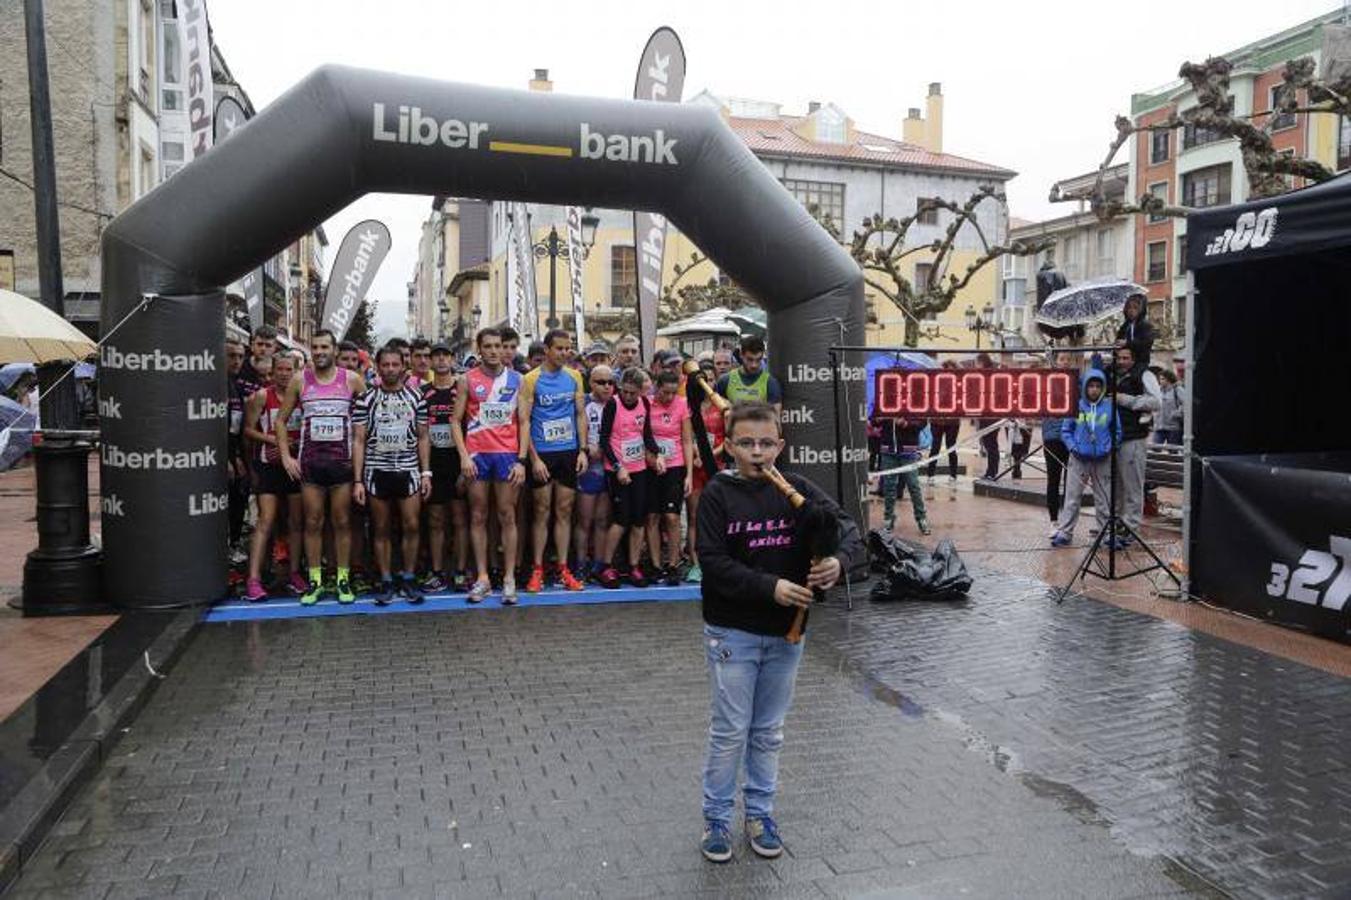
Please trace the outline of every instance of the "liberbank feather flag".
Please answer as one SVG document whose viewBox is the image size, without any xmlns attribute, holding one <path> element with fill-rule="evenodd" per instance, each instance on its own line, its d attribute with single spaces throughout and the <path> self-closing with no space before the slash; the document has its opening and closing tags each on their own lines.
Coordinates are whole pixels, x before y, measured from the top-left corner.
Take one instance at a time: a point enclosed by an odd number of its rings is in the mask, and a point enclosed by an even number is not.
<svg viewBox="0 0 1351 900">
<path fill-rule="evenodd" d="M 352 227 L 342 241 L 330 273 L 326 289 L 320 328 L 332 331 L 339 341 L 343 340 L 381 264 L 391 248 L 392 240 L 388 227 L 376 220 L 365 220 Z"/>
<path fill-rule="evenodd" d="M 191 160 L 200 157 L 214 145 L 214 114 L 215 106 L 212 74 L 210 33 L 205 0 L 177 0 L 178 24 L 184 71 L 184 80 L 187 90 L 187 106 L 190 134 Z"/>
<path fill-rule="evenodd" d="M 581 212 L 579 207 L 571 206 L 566 208 L 567 222 L 567 237 L 569 253 L 570 290 L 575 322 L 575 340 L 579 353 L 585 346 L 585 337 L 583 279 L 585 252 L 582 245 L 581 228 Z"/>
<path fill-rule="evenodd" d="M 649 361 L 653 356 L 656 333 L 658 300 L 661 289 L 667 223 L 664 216 L 649 212 L 635 212 L 634 229 L 638 268 L 638 319 L 642 358 Z M 663 26 L 652 33 L 642 54 L 635 84 L 634 99 L 673 102 L 680 102 L 686 68 L 686 61 L 682 44 L 673 29 Z"/>
</svg>

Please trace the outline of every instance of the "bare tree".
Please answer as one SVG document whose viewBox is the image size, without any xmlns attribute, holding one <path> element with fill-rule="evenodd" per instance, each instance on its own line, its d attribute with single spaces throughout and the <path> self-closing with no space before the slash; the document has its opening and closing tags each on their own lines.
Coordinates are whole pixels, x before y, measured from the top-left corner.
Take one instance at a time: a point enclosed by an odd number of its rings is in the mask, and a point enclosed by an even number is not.
<svg viewBox="0 0 1351 900">
<path fill-rule="evenodd" d="M 663 326 L 717 307 L 733 309 L 754 303 L 754 299 L 729 278 L 711 277 L 702 282 L 695 282 L 691 277 L 695 270 L 708 260 L 707 256 L 696 251 L 691 253 L 689 263 L 683 264 L 678 262 L 673 266 L 674 278 L 664 286 L 658 305 L 658 325 Z"/>
<path fill-rule="evenodd" d="M 1137 125 L 1124 115 L 1115 117 L 1116 136 L 1098 170 L 1094 185 L 1079 192 L 1062 192 L 1057 184 L 1051 189 L 1050 202 L 1086 201 L 1101 222 L 1125 215 L 1147 213 L 1158 216 L 1185 217 L 1193 209 L 1169 203 L 1147 192 L 1133 203 L 1109 199 L 1103 187 L 1106 175 L 1120 149 L 1136 134 L 1175 130 L 1191 126 L 1238 140 L 1252 198 L 1277 196 L 1290 190 L 1289 177 L 1294 175 L 1316 183 L 1328 180 L 1337 174 L 1315 160 L 1287 155 L 1275 148 L 1271 135 L 1277 121 L 1284 116 L 1302 114 L 1351 115 L 1351 73 L 1329 81 L 1318 79 L 1312 58 L 1289 60 L 1282 72 L 1282 83 L 1276 92 L 1274 109 L 1245 116 L 1234 116 L 1234 101 L 1229 89 L 1232 64 L 1224 57 L 1215 57 L 1202 64 L 1184 63 L 1179 73 L 1196 95 L 1198 105 L 1149 125 Z M 1308 105 L 1300 105 L 1301 91 Z M 1265 116 L 1261 124 L 1254 122 Z"/>
<path fill-rule="evenodd" d="M 918 202 L 915 215 L 884 219 L 880 213 L 864 219 L 861 228 L 854 233 L 847 248 L 862 270 L 866 284 L 889 300 L 903 314 L 905 321 L 904 344 L 916 346 L 921 337 L 935 337 L 939 330 L 922 324 L 923 318 L 946 311 L 958 295 L 982 268 L 1004 255 L 1033 255 L 1051 246 L 1051 240 L 1015 241 L 1005 244 L 991 243 L 980 226 L 977 213 L 982 202 L 993 201 L 1002 206 L 1007 201 L 1004 194 L 996 185 L 980 185 L 965 202 L 959 203 L 941 198 L 928 198 Z M 945 209 L 953 215 L 942 237 L 926 243 L 908 244 L 909 229 L 928 213 Z M 964 227 L 972 228 L 981 241 L 982 253 L 959 273 L 950 271 L 957 248 L 957 237 Z M 931 265 L 928 284 L 916 284 L 903 273 L 903 263 L 909 256 L 930 253 L 924 260 Z M 823 226 L 838 240 L 842 239 L 839 229 L 827 215 L 821 219 Z"/>
</svg>

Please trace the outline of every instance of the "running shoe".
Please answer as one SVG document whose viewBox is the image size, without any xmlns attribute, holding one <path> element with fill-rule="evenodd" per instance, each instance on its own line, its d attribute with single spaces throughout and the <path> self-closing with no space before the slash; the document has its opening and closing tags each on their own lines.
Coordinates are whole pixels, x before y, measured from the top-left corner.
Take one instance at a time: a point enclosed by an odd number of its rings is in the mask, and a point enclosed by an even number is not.
<svg viewBox="0 0 1351 900">
<path fill-rule="evenodd" d="M 338 602 L 345 605 L 353 604 L 356 600 L 356 596 L 352 589 L 349 579 L 345 577 L 337 579 L 336 586 L 336 590 Z"/>
<path fill-rule="evenodd" d="M 431 593 L 438 593 L 445 592 L 449 586 L 446 580 L 440 573 L 433 571 L 424 580 L 422 584 L 422 590 Z"/>
<path fill-rule="evenodd" d="M 382 579 L 374 595 L 374 601 L 376 605 L 382 607 L 387 606 L 394 600 L 396 591 L 393 581 L 391 580 Z"/>
<path fill-rule="evenodd" d="M 289 561 L 289 549 L 287 540 L 284 538 L 279 538 L 274 541 L 272 551 L 272 559 L 275 565 L 279 567 L 284 567 L 288 565 Z"/>
<path fill-rule="evenodd" d="M 322 589 L 322 584 L 319 582 L 309 583 L 307 590 L 301 596 L 299 601 L 302 606 L 312 606 L 317 603 Z"/>
<path fill-rule="evenodd" d="M 287 583 L 290 590 L 297 594 L 303 594 L 309 587 L 307 580 L 299 571 L 292 572 Z"/>
<path fill-rule="evenodd" d="M 525 587 L 525 591 L 531 593 L 538 593 L 544 588 L 544 567 L 541 565 L 536 565 L 532 569 Z"/>
<path fill-rule="evenodd" d="M 267 592 L 260 579 L 250 578 L 247 582 L 245 591 L 243 595 L 244 599 L 253 602 L 259 602 L 267 599 Z"/>
<path fill-rule="evenodd" d="M 248 554 L 240 547 L 236 545 L 230 547 L 229 554 L 229 563 L 233 566 L 241 566 L 248 562 Z"/>
<path fill-rule="evenodd" d="M 918 527 L 921 534 L 926 536 L 932 534 L 932 529 L 926 520 L 922 519 L 918 523 Z"/>
<path fill-rule="evenodd" d="M 680 585 L 683 579 L 680 574 L 678 566 L 673 566 L 666 569 L 663 573 L 663 580 L 665 585 L 674 587 Z"/>
<path fill-rule="evenodd" d="M 463 593 L 467 592 L 470 586 L 470 581 L 467 573 L 463 571 L 457 571 L 453 574 L 451 583 L 453 592 L 458 593 Z"/>
<path fill-rule="evenodd" d="M 634 566 L 629 573 L 628 578 L 631 584 L 635 587 L 641 588 L 649 586 L 650 581 L 640 566 Z"/>
<path fill-rule="evenodd" d="M 568 591 L 580 591 L 584 589 L 583 583 L 573 575 L 572 571 L 566 566 L 560 566 L 558 572 L 558 577 L 564 588 Z"/>
<path fill-rule="evenodd" d="M 514 580 L 512 581 L 504 581 L 502 591 L 502 605 L 507 606 L 515 606 L 518 601 L 517 589 Z"/>
<path fill-rule="evenodd" d="M 1058 530 L 1051 538 L 1051 546 L 1058 548 L 1068 547 L 1072 541 L 1071 536 Z"/>
<path fill-rule="evenodd" d="M 424 592 L 420 589 L 415 580 L 412 576 L 405 575 L 402 579 L 399 588 L 399 592 L 406 602 L 412 605 L 418 605 L 424 602 L 425 598 Z"/>
<path fill-rule="evenodd" d="M 468 592 L 467 601 L 472 604 L 482 603 L 491 592 L 491 583 L 486 579 L 478 579 L 473 585 Z"/>
<path fill-rule="evenodd" d="M 686 575 L 685 580 L 688 583 L 698 584 L 702 582 L 702 572 L 701 568 L 698 564 L 694 564 L 690 568 Z"/>
<path fill-rule="evenodd" d="M 619 573 L 612 565 L 603 569 L 597 577 L 598 581 L 602 587 L 609 589 L 616 589 L 620 587 L 621 581 Z"/>
</svg>

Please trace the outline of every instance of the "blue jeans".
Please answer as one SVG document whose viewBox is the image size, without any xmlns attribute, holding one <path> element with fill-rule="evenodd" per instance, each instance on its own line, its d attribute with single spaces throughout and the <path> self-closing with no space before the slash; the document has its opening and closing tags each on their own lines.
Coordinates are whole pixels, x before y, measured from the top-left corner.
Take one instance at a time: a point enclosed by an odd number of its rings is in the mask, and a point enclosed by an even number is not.
<svg viewBox="0 0 1351 900">
<path fill-rule="evenodd" d="M 782 637 L 772 637 L 704 624 L 703 637 L 710 674 L 711 713 L 707 753 L 703 777 L 703 818 L 730 825 L 734 807 L 738 770 L 744 755 L 746 771 L 743 792 L 746 816 L 754 817 L 772 814 L 778 771 L 778 759 L 783 741 L 783 723 L 789 707 L 804 643 L 792 644 Z"/>
</svg>

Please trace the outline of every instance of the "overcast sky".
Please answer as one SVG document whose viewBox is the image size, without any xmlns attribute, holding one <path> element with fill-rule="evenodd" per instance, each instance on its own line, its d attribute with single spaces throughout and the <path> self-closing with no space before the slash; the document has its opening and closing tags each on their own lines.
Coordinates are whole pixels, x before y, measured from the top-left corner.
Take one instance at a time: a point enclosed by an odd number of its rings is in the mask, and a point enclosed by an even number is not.
<svg viewBox="0 0 1351 900">
<path fill-rule="evenodd" d="M 1114 114 L 1129 112 L 1129 96 L 1172 81 L 1182 61 L 1223 53 L 1338 7 L 1329 0 L 1206 2 L 1140 0 L 1127 4 L 1084 2 L 885 2 L 874 4 L 686 0 L 682 3 L 554 2 L 467 3 L 435 0 L 208 0 L 213 34 L 234 74 L 260 109 L 319 64 L 338 63 L 458 81 L 524 89 L 534 67 L 547 68 L 559 93 L 630 97 L 639 53 L 651 32 L 663 24 L 677 29 L 687 54 L 686 99 L 700 91 L 781 102 L 786 113 L 801 113 L 809 100 L 836 102 L 862 129 L 899 138 L 906 108 L 922 107 L 929 81 L 941 81 L 945 97 L 944 150 L 1018 171 L 1008 188 L 1011 215 L 1039 220 L 1063 213 L 1045 200 L 1051 182 L 1096 168 L 1112 137 Z M 420 223 L 430 211 L 429 198 L 371 194 L 326 223 L 330 262 L 345 231 L 361 218 L 378 217 L 390 226 L 395 243 L 373 286 L 381 329 L 402 330 L 407 286 L 416 258 Z"/>
</svg>

